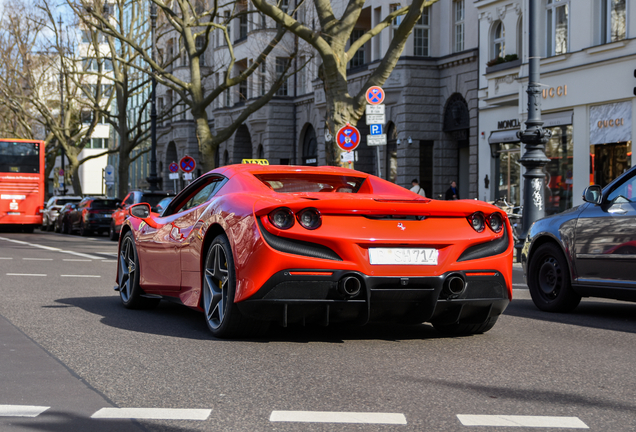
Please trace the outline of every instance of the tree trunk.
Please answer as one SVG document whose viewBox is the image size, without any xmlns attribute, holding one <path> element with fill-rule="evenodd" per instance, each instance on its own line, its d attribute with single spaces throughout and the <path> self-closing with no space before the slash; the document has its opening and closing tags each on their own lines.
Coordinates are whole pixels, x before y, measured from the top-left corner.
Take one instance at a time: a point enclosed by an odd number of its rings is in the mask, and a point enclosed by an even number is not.
<svg viewBox="0 0 636 432">
<path fill-rule="evenodd" d="M 194 109 L 192 113 L 196 124 L 196 133 L 200 150 L 202 155 L 201 161 L 203 170 L 204 173 L 215 168 L 215 155 L 219 145 L 215 141 L 209 126 L 206 110 L 204 109 L 195 113 Z"/>
<path fill-rule="evenodd" d="M 124 151 L 124 146 L 122 145 L 119 152 L 119 158 L 117 170 L 118 170 L 118 198 L 123 199 L 127 194 L 129 190 L 129 167 L 131 162 L 130 159 L 130 151 Z"/>
<path fill-rule="evenodd" d="M 78 173 L 79 167 L 80 165 L 78 159 L 79 152 L 76 147 L 67 147 L 66 151 L 66 155 L 70 164 L 64 169 L 69 173 L 75 196 L 83 196 L 81 182 Z M 65 185 L 68 178 L 65 171 Z"/>
</svg>

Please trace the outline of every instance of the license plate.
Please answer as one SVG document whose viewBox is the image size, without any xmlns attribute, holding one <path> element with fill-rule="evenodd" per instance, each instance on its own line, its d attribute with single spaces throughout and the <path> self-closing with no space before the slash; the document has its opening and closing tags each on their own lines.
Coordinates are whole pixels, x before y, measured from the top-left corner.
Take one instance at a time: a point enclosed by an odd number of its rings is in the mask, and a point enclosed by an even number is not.
<svg viewBox="0 0 636 432">
<path fill-rule="evenodd" d="M 433 248 L 369 248 L 369 256 L 370 264 L 375 265 L 437 265 L 438 261 L 438 250 Z"/>
</svg>

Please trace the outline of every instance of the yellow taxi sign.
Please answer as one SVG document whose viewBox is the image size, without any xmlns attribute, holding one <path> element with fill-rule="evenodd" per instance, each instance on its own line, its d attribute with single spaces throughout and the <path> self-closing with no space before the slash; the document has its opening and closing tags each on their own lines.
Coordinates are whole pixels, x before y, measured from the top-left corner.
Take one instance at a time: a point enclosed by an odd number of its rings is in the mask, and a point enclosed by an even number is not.
<svg viewBox="0 0 636 432">
<path fill-rule="evenodd" d="M 269 163 L 267 159 L 243 159 L 242 162 L 242 164 L 254 164 L 265 165 L 269 165 Z"/>
</svg>

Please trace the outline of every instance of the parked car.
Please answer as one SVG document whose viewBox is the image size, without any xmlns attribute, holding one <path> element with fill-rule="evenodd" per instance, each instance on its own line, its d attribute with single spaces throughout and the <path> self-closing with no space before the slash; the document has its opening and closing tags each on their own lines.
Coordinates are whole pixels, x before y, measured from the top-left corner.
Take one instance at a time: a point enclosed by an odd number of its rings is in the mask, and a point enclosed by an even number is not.
<svg viewBox="0 0 636 432">
<path fill-rule="evenodd" d="M 341 321 L 362 325 L 373 320 L 417 324 L 430 321 L 438 331 L 447 334 L 471 334 L 489 331 L 512 298 L 512 269 L 513 247 L 510 225 L 505 213 L 499 208 L 477 200 L 439 201 L 428 199 L 378 177 L 349 169 L 332 167 L 243 165 L 224 166 L 201 176 L 183 190 L 159 216 L 145 203 L 130 206 L 130 216 L 123 222 L 116 281 L 122 304 L 129 309 L 154 307 L 164 297 L 201 311 L 210 332 L 217 337 L 236 337 L 264 330 L 269 322 L 327 324 Z"/>
<path fill-rule="evenodd" d="M 56 219 L 53 224 L 55 232 L 62 233 L 70 233 L 70 223 L 69 216 L 72 211 L 76 209 L 79 202 L 71 202 L 64 205 L 60 210 Z"/>
<path fill-rule="evenodd" d="M 575 309 L 583 297 L 597 297 L 631 301 L 636 301 L 636 167 L 632 167 L 604 188 L 596 185 L 587 187 L 583 194 L 584 204 L 559 214 L 540 219 L 531 226 L 522 253 L 522 262 L 527 283 L 534 303 L 541 310 L 555 312 L 567 312 Z"/>
<path fill-rule="evenodd" d="M 172 193 L 160 191 L 148 191 L 136 190 L 130 192 L 124 199 L 119 206 L 119 207 L 113 214 L 112 220 L 109 229 L 109 238 L 114 241 L 118 240 L 121 229 L 123 223 L 128 214 L 128 208 L 132 205 L 144 202 L 148 203 L 150 205 L 153 212 L 160 213 L 158 210 L 158 204 L 164 199 L 168 197 L 173 197 Z"/>
<path fill-rule="evenodd" d="M 110 226 L 112 218 L 112 213 L 116 210 L 119 203 L 119 199 L 111 199 L 100 197 L 86 197 L 79 203 L 78 207 L 69 214 L 69 226 L 71 232 L 78 230 L 81 236 L 90 235 L 93 231 L 99 234 L 107 232 Z"/>
<path fill-rule="evenodd" d="M 66 204 L 71 202 L 78 203 L 83 199 L 78 196 L 52 196 L 47 202 L 44 208 L 43 213 L 42 225 L 41 227 L 42 231 L 52 231 L 56 223 L 60 209 Z"/>
</svg>

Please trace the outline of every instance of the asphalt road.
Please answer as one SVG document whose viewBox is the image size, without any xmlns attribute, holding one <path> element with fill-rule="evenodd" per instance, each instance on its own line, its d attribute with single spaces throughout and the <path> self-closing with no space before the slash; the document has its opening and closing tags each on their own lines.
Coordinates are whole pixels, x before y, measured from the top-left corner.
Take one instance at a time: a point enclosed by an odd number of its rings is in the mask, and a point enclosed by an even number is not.
<svg viewBox="0 0 636 432">
<path fill-rule="evenodd" d="M 636 304 L 585 299 L 573 314 L 549 314 L 538 311 L 530 300 L 517 266 L 514 275 L 515 298 L 492 331 L 482 335 L 452 338 L 442 337 L 430 326 L 372 325 L 360 328 L 274 327 L 264 338 L 253 340 L 216 340 L 210 336 L 200 313 L 165 301 L 154 311 L 129 311 L 122 307 L 114 287 L 116 244 L 105 238 L 85 238 L 49 233 L 20 234 L 0 232 L 0 431 L 507 431 L 567 430 L 578 426 L 600 431 L 633 431 L 636 427 L 636 337 Z M 495 421 L 504 426 L 469 426 L 465 424 Z M 137 417 L 138 420 L 93 418 L 106 416 Z"/>
</svg>

